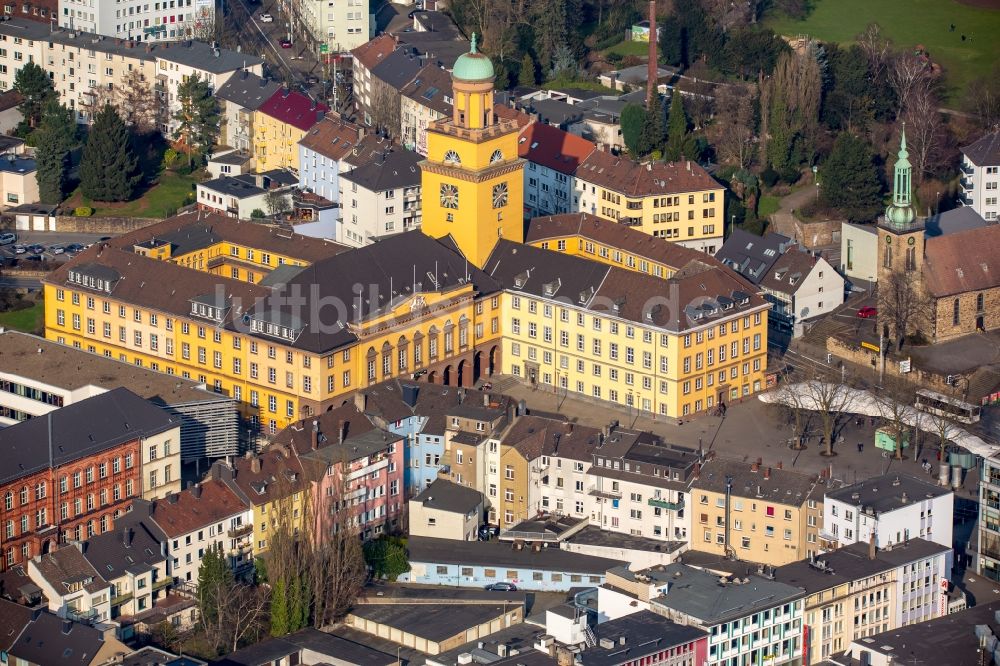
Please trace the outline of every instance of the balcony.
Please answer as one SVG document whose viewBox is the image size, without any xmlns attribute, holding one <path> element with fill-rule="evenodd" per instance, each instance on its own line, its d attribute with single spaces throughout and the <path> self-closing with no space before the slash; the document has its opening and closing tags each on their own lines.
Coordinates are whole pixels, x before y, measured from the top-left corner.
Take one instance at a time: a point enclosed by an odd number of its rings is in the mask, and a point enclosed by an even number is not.
<svg viewBox="0 0 1000 666">
<path fill-rule="evenodd" d="M 75 621 L 91 624 L 98 616 L 98 611 L 93 608 L 85 611 L 72 609 L 67 609 L 66 614 L 66 618 Z"/>
<path fill-rule="evenodd" d="M 112 596 L 111 601 L 111 606 L 119 606 L 130 601 L 134 598 L 134 594 L 132 592 L 129 592 L 119 595 Z"/>
<path fill-rule="evenodd" d="M 970 165 L 963 163 L 960 167 L 961 172 L 966 176 L 970 176 L 974 175 L 975 171 L 974 167 Z"/>
<path fill-rule="evenodd" d="M 607 491 L 595 488 L 591 488 L 588 492 L 589 496 L 597 497 L 605 499 L 616 500 L 620 500 L 622 496 L 621 492 L 617 491 Z"/>
<path fill-rule="evenodd" d="M 153 582 L 151 588 L 154 592 L 170 585 L 173 581 L 172 577 L 166 576 Z"/>
<path fill-rule="evenodd" d="M 244 525 L 232 528 L 226 533 L 229 538 L 239 538 L 243 536 L 249 535 L 253 531 L 253 527 L 250 523 L 246 525 Z"/>
<path fill-rule="evenodd" d="M 672 502 L 659 498 L 648 498 L 648 505 L 654 507 L 674 511 L 682 510 L 684 506 L 684 501 Z"/>
<path fill-rule="evenodd" d="M 358 479 L 379 471 L 387 467 L 389 462 L 388 458 L 383 458 L 383 459 L 356 470 L 350 473 L 347 478 L 348 482 Z"/>
</svg>

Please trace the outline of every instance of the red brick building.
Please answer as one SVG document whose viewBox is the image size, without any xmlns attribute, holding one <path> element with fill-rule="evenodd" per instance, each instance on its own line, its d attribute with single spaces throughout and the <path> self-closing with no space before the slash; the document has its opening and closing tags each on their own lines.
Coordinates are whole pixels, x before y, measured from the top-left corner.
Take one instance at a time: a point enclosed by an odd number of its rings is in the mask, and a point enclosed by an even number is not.
<svg viewBox="0 0 1000 666">
<path fill-rule="evenodd" d="M 161 409 L 125 389 L 119 388 L 10 427 L 0 431 L 0 535 L 0 571 L 19 564 L 38 554 L 47 552 L 57 543 L 79 540 L 113 529 L 115 520 L 141 493 L 141 444 L 148 437 L 179 428 L 179 421 Z"/>
</svg>

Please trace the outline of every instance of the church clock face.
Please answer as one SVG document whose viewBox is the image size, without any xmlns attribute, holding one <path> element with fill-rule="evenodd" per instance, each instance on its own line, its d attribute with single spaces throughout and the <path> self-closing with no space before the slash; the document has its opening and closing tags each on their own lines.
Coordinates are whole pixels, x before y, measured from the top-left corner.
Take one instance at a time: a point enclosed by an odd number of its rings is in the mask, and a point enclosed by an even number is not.
<svg viewBox="0 0 1000 666">
<path fill-rule="evenodd" d="M 913 246 L 915 243 L 915 238 L 911 236 L 907 241 L 908 245 Z"/>
<path fill-rule="evenodd" d="M 495 163 L 500 161 L 504 158 L 502 152 L 498 149 L 493 152 L 490 159 L 490 163 Z"/>
<path fill-rule="evenodd" d="M 443 183 L 440 187 L 440 202 L 443 207 L 451 209 L 458 209 L 459 197 L 458 190 L 456 186 L 448 183 Z"/>
<path fill-rule="evenodd" d="M 492 193 L 492 202 L 493 208 L 501 208 L 507 205 L 509 197 L 508 187 L 506 183 L 500 183 L 493 186 Z"/>
</svg>

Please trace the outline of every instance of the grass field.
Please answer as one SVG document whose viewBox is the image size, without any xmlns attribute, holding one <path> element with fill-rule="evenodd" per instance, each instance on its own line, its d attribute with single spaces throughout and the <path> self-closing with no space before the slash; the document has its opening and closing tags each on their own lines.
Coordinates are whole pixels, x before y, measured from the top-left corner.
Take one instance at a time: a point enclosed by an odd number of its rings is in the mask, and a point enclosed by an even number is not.
<svg viewBox="0 0 1000 666">
<path fill-rule="evenodd" d="M 36 333 L 41 331 L 43 327 L 44 307 L 44 302 L 39 301 L 30 308 L 5 312 L 0 312 L 0 326 L 11 329 L 29 333 Z"/>
<path fill-rule="evenodd" d="M 965 86 L 973 79 L 990 73 L 995 62 L 1000 61 L 1000 10 L 973 7 L 953 0 L 815 0 L 813 11 L 802 22 L 779 14 L 766 17 L 765 25 L 784 35 L 805 34 L 823 40 L 849 43 L 872 22 L 877 22 L 898 48 L 911 48 L 920 43 L 927 49 L 932 59 L 944 66 L 949 100 L 953 102 L 959 98 Z M 949 31 L 953 23 L 956 31 Z"/>
<path fill-rule="evenodd" d="M 778 211 L 780 207 L 780 198 L 778 197 L 767 195 L 763 195 L 758 204 L 758 217 L 763 219 Z"/>
<path fill-rule="evenodd" d="M 68 207 L 89 206 L 95 209 L 94 216 L 117 217 L 146 217 L 161 218 L 181 207 L 193 202 L 193 186 L 197 179 L 189 175 L 181 175 L 171 171 L 164 171 L 159 178 L 159 182 L 130 202 L 115 203 L 91 202 L 77 189 L 63 205 Z"/>
<path fill-rule="evenodd" d="M 605 53 L 616 53 L 625 56 L 638 56 L 642 57 L 647 55 L 649 46 L 648 42 L 644 42 L 627 40 L 623 41 L 605 50 Z"/>
</svg>

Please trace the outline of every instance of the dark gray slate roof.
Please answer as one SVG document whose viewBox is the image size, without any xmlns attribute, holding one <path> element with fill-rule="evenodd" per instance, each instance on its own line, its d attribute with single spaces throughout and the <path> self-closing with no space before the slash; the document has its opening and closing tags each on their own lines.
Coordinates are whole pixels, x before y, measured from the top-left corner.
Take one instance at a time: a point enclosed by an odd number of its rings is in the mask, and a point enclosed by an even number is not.
<svg viewBox="0 0 1000 666">
<path fill-rule="evenodd" d="M 110 581 L 124 575 L 128 572 L 138 573 L 147 570 L 154 565 L 165 560 L 165 556 L 161 555 L 160 543 L 146 524 L 141 521 L 128 521 L 131 525 L 118 528 L 116 520 L 116 529 L 90 538 L 82 544 L 84 557 L 104 579 Z"/>
<path fill-rule="evenodd" d="M 705 631 L 691 626 L 680 625 L 648 610 L 645 610 L 613 620 L 599 624 L 593 629 L 599 643 L 582 651 L 579 656 L 582 666 L 614 666 L 653 655 L 663 650 L 693 642 L 707 635 Z M 614 644 L 608 648 L 601 646 L 600 640 L 609 639 Z"/>
<path fill-rule="evenodd" d="M 906 474 L 890 473 L 885 475 L 871 478 L 827 492 L 825 496 L 854 506 L 870 508 L 877 514 L 895 510 L 919 500 L 937 497 L 952 493 L 950 489 Z"/>
<path fill-rule="evenodd" d="M 340 637 L 311 628 L 308 628 L 280 638 L 270 638 L 232 653 L 218 661 L 213 662 L 213 666 L 269 666 L 278 660 L 306 650 L 316 653 L 320 659 L 328 658 L 340 664 L 351 664 L 357 666 L 387 666 L 396 662 L 396 657 Z"/>
<path fill-rule="evenodd" d="M 141 398 L 125 388 L 117 388 L 99 395 L 61 408 L 47 414 L 0 430 L 0 458 L 4 463 L 0 468 L 0 482 L 5 483 L 49 467 L 65 464 L 138 438 L 147 437 L 180 425 L 180 421 L 157 406 Z"/>
<path fill-rule="evenodd" d="M 418 55 L 413 47 L 399 47 L 374 67 L 371 73 L 397 91 L 399 91 L 415 77 L 422 66 L 426 64 L 426 60 Z"/>
<path fill-rule="evenodd" d="M 986 135 L 969 145 L 961 148 L 961 150 L 972 163 L 978 166 L 987 166 L 1000 165 L 1000 130 Z"/>
<path fill-rule="evenodd" d="M 962 206 L 955 209 L 936 214 L 928 218 L 925 223 L 925 237 L 935 237 L 988 226 L 988 222 L 971 207 L 967 206 Z"/>
<path fill-rule="evenodd" d="M 260 77 L 246 70 L 242 70 L 232 76 L 216 91 L 215 96 L 220 99 L 236 104 L 241 107 L 251 110 L 258 110 L 281 86 L 281 82 Z"/>
<path fill-rule="evenodd" d="M 439 477 L 411 501 L 422 503 L 425 508 L 464 514 L 474 511 L 483 501 L 483 496 L 479 491 L 457 484 Z"/>
<path fill-rule="evenodd" d="M 386 153 L 377 156 L 372 160 L 356 168 L 341 174 L 341 178 L 371 191 L 379 192 L 406 187 L 413 187 L 421 185 L 421 170 L 419 164 L 423 157 L 417 153 L 395 145 Z"/>
<path fill-rule="evenodd" d="M 768 272 L 791 242 L 791 238 L 772 232 L 762 237 L 739 229 L 734 229 L 731 235 L 716 254 L 715 257 L 731 267 L 753 283 L 758 284 Z"/>
<path fill-rule="evenodd" d="M 520 569 L 525 571 L 542 570 L 581 574 L 602 575 L 609 569 L 622 565 L 620 561 L 564 551 L 556 548 L 549 548 L 534 552 L 530 549 L 515 550 L 511 543 L 495 541 L 491 542 L 468 542 L 426 537 L 411 536 L 408 541 L 409 557 L 411 562 L 433 563 Z"/>
<path fill-rule="evenodd" d="M 9 654 L 31 663 L 48 665 L 74 665 L 89 666 L 104 645 L 102 632 L 88 625 L 77 622 L 65 621 L 50 613 L 42 611 L 24 628 Z"/>
<path fill-rule="evenodd" d="M 159 58 L 213 73 L 222 73 L 242 68 L 263 64 L 263 59 L 252 54 L 233 51 L 228 49 L 215 49 L 209 44 L 202 42 L 190 40 L 182 42 L 176 42 L 156 53 Z"/>
</svg>

